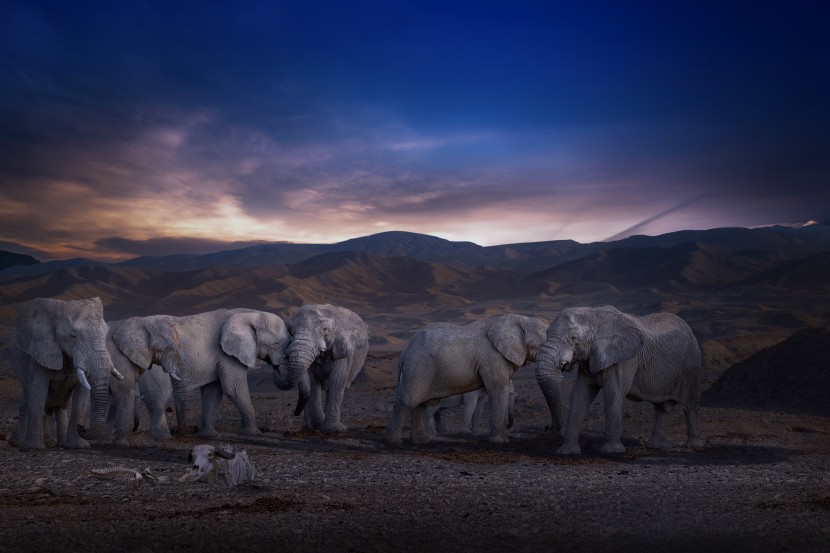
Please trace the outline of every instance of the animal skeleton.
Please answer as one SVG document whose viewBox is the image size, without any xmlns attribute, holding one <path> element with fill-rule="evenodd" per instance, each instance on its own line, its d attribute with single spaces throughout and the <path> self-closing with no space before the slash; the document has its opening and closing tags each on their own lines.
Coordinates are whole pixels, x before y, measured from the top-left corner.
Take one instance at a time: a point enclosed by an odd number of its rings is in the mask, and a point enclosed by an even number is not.
<svg viewBox="0 0 830 553">
<path fill-rule="evenodd" d="M 181 477 L 180 481 L 192 481 L 207 482 L 214 485 L 221 476 L 229 487 L 234 487 L 246 481 L 253 481 L 255 476 L 255 466 L 250 460 L 245 450 L 237 452 L 233 446 L 222 444 L 217 448 L 211 445 L 197 445 L 190 451 L 189 462 L 193 464 L 189 471 Z"/>
<path fill-rule="evenodd" d="M 98 478 L 124 481 L 137 485 L 144 481 L 148 481 L 154 484 L 159 483 L 167 482 L 167 477 L 157 477 L 151 473 L 149 466 L 141 471 L 135 469 L 122 466 L 113 466 L 107 467 L 91 469 L 91 473 Z"/>
</svg>

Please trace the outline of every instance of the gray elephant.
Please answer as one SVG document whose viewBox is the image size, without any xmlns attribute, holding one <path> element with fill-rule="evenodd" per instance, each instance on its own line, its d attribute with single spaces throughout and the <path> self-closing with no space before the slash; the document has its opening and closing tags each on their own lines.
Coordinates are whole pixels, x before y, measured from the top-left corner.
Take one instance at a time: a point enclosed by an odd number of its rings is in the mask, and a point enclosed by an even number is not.
<svg viewBox="0 0 830 553">
<path fill-rule="evenodd" d="M 437 404 L 428 406 L 427 411 L 428 430 L 430 434 L 443 434 L 447 432 L 443 422 L 443 412 L 463 405 L 463 412 L 460 432 L 470 434 L 475 433 L 486 401 L 489 397 L 483 387 L 473 391 L 441 399 Z M 512 378 L 508 384 L 508 392 L 509 396 L 507 412 L 506 428 L 512 428 L 514 420 L 516 395 Z"/>
<path fill-rule="evenodd" d="M 187 428 L 186 397 L 188 390 L 200 389 L 202 404 L 201 422 L 197 435 L 201 437 L 220 437 L 215 428 L 223 395 L 227 395 L 241 414 L 241 424 L 236 433 L 247 435 L 262 434 L 256 424 L 256 415 L 250 396 L 247 377 L 248 369 L 253 368 L 258 360 L 264 360 L 273 365 L 279 363 L 284 356 L 290 337 L 283 320 L 273 313 L 248 309 L 221 309 L 184 317 L 171 317 L 179 338 L 179 369 L 177 374 L 181 381 L 173 384 L 173 395 L 176 406 L 178 428 L 181 433 Z M 170 385 L 167 375 L 154 374 L 154 370 L 145 373 L 139 380 L 139 388 L 151 414 L 151 437 L 159 440 L 169 436 L 169 430 L 163 418 L 166 396 L 163 390 L 153 387 Z"/>
<path fill-rule="evenodd" d="M 698 448 L 704 444 L 698 432 L 697 409 L 700 395 L 701 355 L 697 340 L 688 325 L 678 316 L 668 313 L 657 313 L 639 317 L 623 313 L 611 306 L 597 308 L 571 308 L 562 310 L 547 330 L 547 339 L 540 353 L 536 376 L 554 418 L 561 412 L 561 370 L 578 366 L 577 378 L 570 399 L 569 414 L 564 444 L 557 450 L 557 454 L 580 454 L 578 438 L 585 414 L 602 387 L 604 398 L 605 424 L 605 442 L 600 451 L 604 453 L 623 453 L 625 449 L 620 440 L 621 434 L 623 400 L 648 401 L 654 404 L 655 421 L 648 447 L 666 448 L 665 413 L 677 403 L 684 409 L 688 432 L 687 447 Z"/>
<path fill-rule="evenodd" d="M 505 314 L 466 324 L 432 323 L 425 326 L 410 339 L 401 354 L 398 365 L 399 376 L 392 415 L 384 438 L 389 445 L 401 444 L 401 430 L 406 417 L 412 410 L 412 424 L 411 433 L 413 442 L 424 443 L 429 441 L 426 425 L 426 408 L 430 403 L 443 398 L 472 391 L 483 387 L 491 399 L 490 422 L 490 442 L 508 442 L 505 422 L 509 396 L 509 383 L 515 371 L 526 363 L 535 360 L 538 351 L 545 339 L 546 320 L 515 314 Z"/>
<path fill-rule="evenodd" d="M 129 319 L 109 322 L 107 345 L 108 350 L 117 370 L 125 377 L 121 380 L 111 379 L 110 390 L 112 397 L 111 417 L 107 420 L 108 426 L 114 422 L 115 431 L 114 444 L 128 447 L 127 429 L 134 412 L 135 400 L 141 375 L 154 366 L 161 366 L 154 371 L 161 373 L 165 379 L 170 379 L 166 373 L 176 375 L 182 363 L 179 353 L 180 346 L 178 333 L 174 318 L 166 315 L 157 315 L 144 317 L 133 317 Z M 155 439 L 169 439 L 170 435 L 165 426 L 166 437 L 163 433 L 154 433 L 151 427 L 151 436 Z"/>
<path fill-rule="evenodd" d="M 179 389 L 181 381 L 171 377 L 172 373 L 166 373 L 155 366 L 153 370 L 145 371 L 138 380 L 138 394 L 135 401 L 133 432 L 139 431 L 141 406 L 142 402 L 146 406 L 149 417 L 149 425 L 148 434 L 152 439 L 160 441 L 168 440 L 172 438 L 166 415 L 167 405 L 173 403 L 180 409 L 186 409 L 186 404 L 187 382 Z M 178 388 L 174 395 L 174 387 Z M 184 429 L 180 429 L 183 434 Z"/>
<path fill-rule="evenodd" d="M 57 432 L 57 443 L 68 448 L 89 448 L 88 440 L 95 438 L 103 426 L 109 404 L 109 389 L 110 375 L 123 378 L 116 370 L 106 347 L 107 326 L 104 320 L 102 301 L 97 298 L 68 301 L 43 298 L 37 298 L 24 303 L 18 312 L 12 328 L 10 355 L 13 372 L 22 385 L 22 395 L 18 420 L 9 442 L 23 450 L 42 449 L 48 444 L 53 445 L 50 419 L 54 416 Z M 80 385 L 92 391 L 89 430 L 79 429 L 80 415 L 84 411 L 78 400 L 83 394 L 73 393 Z M 67 410 L 71 399 L 73 406 L 70 416 Z"/>
<path fill-rule="evenodd" d="M 346 427 L 341 423 L 341 409 L 344 393 L 362 369 L 368 352 L 369 328 L 359 315 L 348 309 L 328 304 L 314 304 L 301 306 L 287 324 L 291 337 L 291 343 L 287 349 L 285 358 L 274 367 L 273 379 L 279 389 L 286 390 L 300 385 L 300 404 L 294 414 L 302 410 L 304 390 L 310 394 L 304 417 L 304 427 L 332 432 L 346 431 Z M 326 394 L 324 410 L 322 396 L 323 390 Z"/>
</svg>

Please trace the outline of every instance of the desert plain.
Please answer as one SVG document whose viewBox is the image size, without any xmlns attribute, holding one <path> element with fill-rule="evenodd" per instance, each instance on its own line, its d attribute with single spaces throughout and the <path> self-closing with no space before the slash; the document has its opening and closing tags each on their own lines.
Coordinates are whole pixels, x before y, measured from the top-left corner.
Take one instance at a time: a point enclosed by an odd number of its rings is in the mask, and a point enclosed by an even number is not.
<svg viewBox="0 0 830 553">
<path fill-rule="evenodd" d="M 830 227 L 809 229 L 721 229 L 588 245 L 565 242 L 486 247 L 403 233 L 388 233 L 324 247 L 277 245 L 203 256 L 145 259 L 114 265 L 78 260 L 0 269 L 0 541 L 4 551 L 451 551 L 826 551 L 830 546 L 830 404 L 827 357 L 830 346 Z M 331 434 L 301 430 L 301 419 L 292 415 L 296 391 L 278 391 L 265 364 L 248 373 L 262 436 L 236 436 L 240 416 L 225 400 L 219 427 L 225 442 L 246 450 L 257 467 L 257 480 L 234 489 L 178 480 L 188 467 L 187 452 L 200 441 L 190 432 L 169 442 L 152 442 L 141 429 L 126 449 L 98 439 L 89 449 L 19 452 L 6 441 L 16 419 L 20 391 L 8 363 L 9 327 L 19 304 L 32 297 L 78 298 L 100 296 L 108 318 L 159 313 L 182 315 L 226 306 L 266 309 L 286 318 L 303 303 L 335 303 L 357 311 L 372 328 L 370 353 L 362 373 L 347 392 L 342 413 L 348 432 Z M 684 448 L 685 426 L 679 408 L 668 418 L 671 447 L 664 451 L 645 448 L 653 415 L 649 404 L 626 402 L 623 435 L 626 452 L 616 457 L 599 455 L 604 418 L 599 400 L 590 410 L 581 437 L 584 453 L 576 458 L 554 455 L 560 442 L 544 431 L 550 417 L 530 363 L 516 372 L 516 416 L 508 444 L 489 444 L 484 423 L 473 436 L 451 432 L 425 444 L 388 448 L 381 439 L 392 408 L 398 353 L 413 332 L 429 321 L 463 322 L 510 311 L 551 319 L 565 306 L 607 304 L 635 314 L 669 310 L 685 318 L 697 336 L 705 359 L 700 424 L 707 446 L 698 452 Z M 91 469 L 117 466 L 149 471 L 156 479 L 99 478 Z M 198 394 L 193 392 L 189 419 L 198 421 Z M 450 414 L 449 429 L 458 428 L 460 413 Z"/>
</svg>

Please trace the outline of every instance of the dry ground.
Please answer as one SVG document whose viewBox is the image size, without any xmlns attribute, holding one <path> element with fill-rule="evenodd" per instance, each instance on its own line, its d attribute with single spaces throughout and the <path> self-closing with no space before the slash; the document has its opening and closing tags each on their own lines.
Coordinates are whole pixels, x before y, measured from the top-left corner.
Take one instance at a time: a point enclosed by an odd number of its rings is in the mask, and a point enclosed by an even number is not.
<svg viewBox="0 0 830 553">
<path fill-rule="evenodd" d="M 343 420 L 351 430 L 342 435 L 299 432 L 300 421 L 291 416 L 295 394 L 274 388 L 267 367 L 251 371 L 250 380 L 263 436 L 249 438 L 233 435 L 239 417 L 229 402 L 224 402 L 221 428 L 227 441 L 247 450 L 258 467 L 258 481 L 236 489 L 177 481 L 187 468 L 187 451 L 200 440 L 188 436 L 166 443 L 151 443 L 144 433 L 135 434 L 133 448 L 120 448 L 98 441 L 89 450 L 50 450 L 25 454 L 0 441 L 0 546 L 4 552 L 33 551 L 250 551 L 527 551 L 830 551 L 830 443 L 827 418 L 722 408 L 702 408 L 700 422 L 709 444 L 703 452 L 683 449 L 685 431 L 680 411 L 669 417 L 672 450 L 652 451 L 642 445 L 651 427 L 651 406 L 627 402 L 624 429 L 625 455 L 601 457 L 591 445 L 601 437 L 601 406 L 592 407 L 583 436 L 586 452 L 580 457 L 553 456 L 557 443 L 542 431 L 550 416 L 529 367 L 517 373 L 517 414 L 509 445 L 489 445 L 484 434 L 443 436 L 426 445 L 388 449 L 380 440 L 391 410 L 396 353 L 373 352 L 368 359 L 364 376 L 347 391 Z M 168 482 L 155 484 L 96 478 L 89 469 L 117 465 L 150 470 Z M 12 378 L 0 378 L 0 434 L 8 435 L 16 415 L 18 385 Z"/>
</svg>

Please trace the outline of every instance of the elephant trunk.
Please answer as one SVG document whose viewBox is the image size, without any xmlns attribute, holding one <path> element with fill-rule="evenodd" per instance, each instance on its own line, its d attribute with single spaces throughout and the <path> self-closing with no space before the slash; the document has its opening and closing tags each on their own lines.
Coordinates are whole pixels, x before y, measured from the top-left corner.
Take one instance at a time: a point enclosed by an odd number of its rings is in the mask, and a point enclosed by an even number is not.
<svg viewBox="0 0 830 553">
<path fill-rule="evenodd" d="M 536 378 L 551 413 L 551 425 L 550 430 L 557 433 L 560 438 L 564 433 L 564 407 L 562 397 L 562 390 L 563 378 L 562 371 L 563 361 L 555 348 L 546 343 L 540 351 L 537 359 Z"/>
<path fill-rule="evenodd" d="M 306 339 L 300 337 L 292 340 L 286 354 L 286 362 L 275 368 L 273 375 L 274 381 L 277 387 L 282 390 L 288 390 L 299 384 L 305 373 L 308 380 L 307 371 L 310 366 L 317 357 L 317 351 L 312 340 Z M 285 367 L 285 374 L 283 374 L 283 367 Z"/>
<path fill-rule="evenodd" d="M 299 394 L 297 404 L 293 415 L 297 416 L 301 414 L 309 400 L 311 391 L 310 381 L 307 370 L 305 371 L 302 376 L 298 385 Z"/>
<path fill-rule="evenodd" d="M 84 440 L 93 440 L 97 438 L 103 428 L 110 404 L 109 388 L 110 384 L 110 376 L 114 368 L 110 357 L 105 351 L 97 352 L 92 365 L 90 385 L 90 416 L 88 428 L 79 427 L 78 432 Z"/>
</svg>

